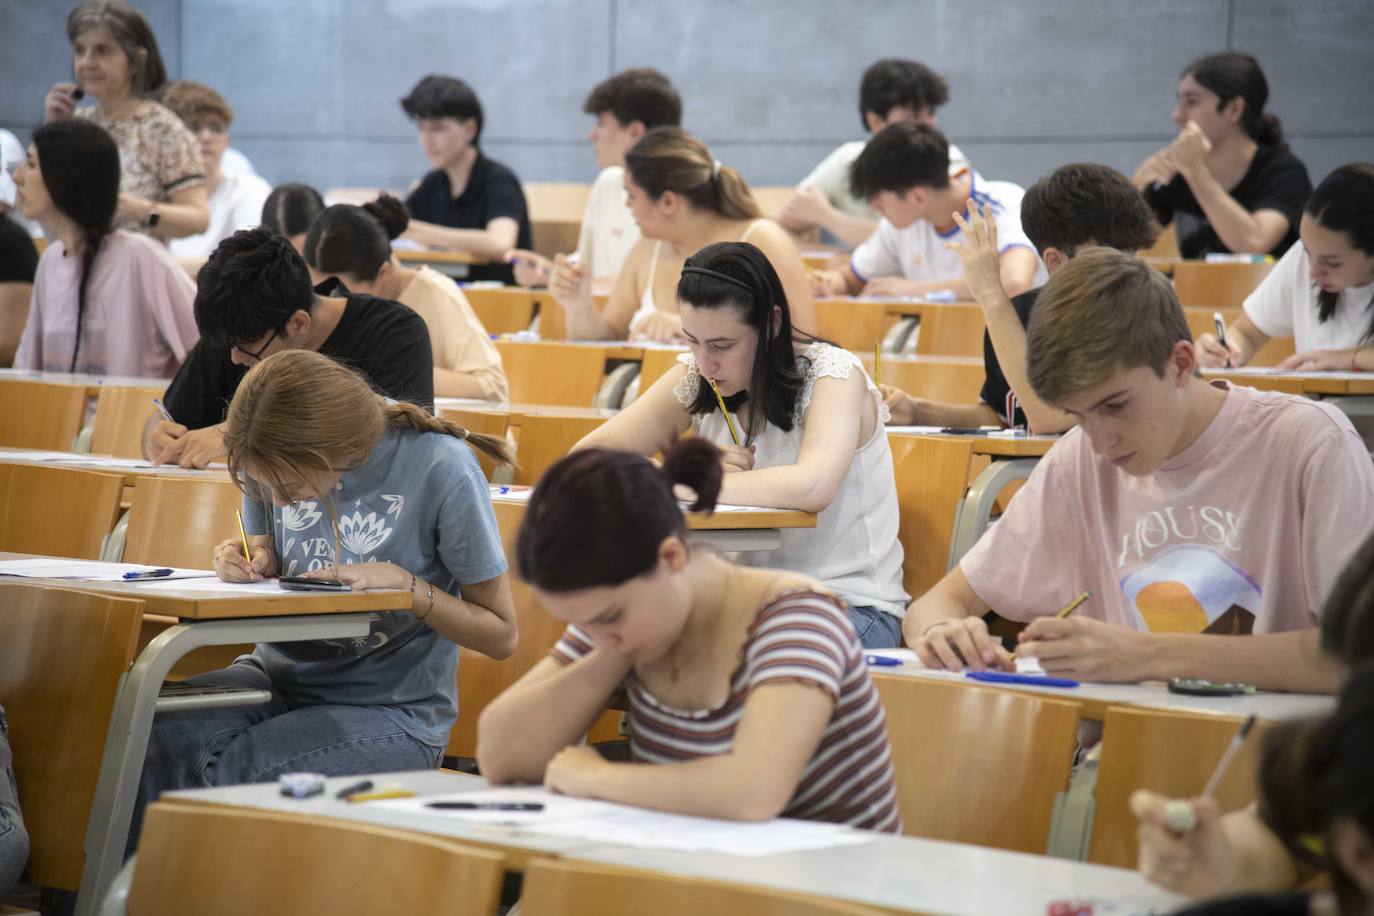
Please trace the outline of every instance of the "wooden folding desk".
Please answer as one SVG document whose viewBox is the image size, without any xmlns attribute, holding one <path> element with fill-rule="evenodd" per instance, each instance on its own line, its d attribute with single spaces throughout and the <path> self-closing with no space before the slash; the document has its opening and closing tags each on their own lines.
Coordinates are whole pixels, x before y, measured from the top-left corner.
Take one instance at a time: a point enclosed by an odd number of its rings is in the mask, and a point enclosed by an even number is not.
<svg viewBox="0 0 1374 916">
<path fill-rule="evenodd" d="M 997 914 L 1044 916 L 1051 901 L 1086 898 L 1131 912 L 1170 909 L 1184 900 L 1149 884 L 1134 871 L 953 843 L 876 833 L 869 842 L 808 851 L 755 856 L 657 850 L 544 836 L 528 829 L 474 824 L 440 816 L 415 815 L 338 801 L 332 792 L 350 780 L 332 780 L 323 796 L 301 801 L 283 798 L 272 784 L 171 792 L 167 797 L 182 803 L 226 805 L 341 819 L 443 836 L 507 853 L 512 868 L 520 869 L 532 858 L 563 858 L 666 874 L 715 880 L 744 886 L 774 888 L 880 908 L 896 913 Z M 421 797 L 477 789 L 487 785 L 480 778 L 447 773 L 421 772 L 377 775 L 375 781 L 405 786 Z"/>
<path fill-rule="evenodd" d="M 25 583 L 88 593 L 105 594 L 142 601 L 143 613 L 173 618 L 179 621 L 150 642 L 121 677 L 110 722 L 90 816 L 84 832 L 85 865 L 81 878 L 77 914 L 91 914 L 121 866 L 139 780 L 162 684 L 175 662 L 189 652 L 203 646 L 361 637 L 369 633 L 372 612 L 410 609 L 409 591 L 388 591 L 232 596 L 172 587 L 162 582 L 155 591 L 144 587 L 144 583 L 118 583 L 69 580 L 25 579 Z M 54 671 L 53 689 L 61 690 L 61 671 Z M 24 559 L 24 555 L 0 553 L 0 560 Z"/>
</svg>

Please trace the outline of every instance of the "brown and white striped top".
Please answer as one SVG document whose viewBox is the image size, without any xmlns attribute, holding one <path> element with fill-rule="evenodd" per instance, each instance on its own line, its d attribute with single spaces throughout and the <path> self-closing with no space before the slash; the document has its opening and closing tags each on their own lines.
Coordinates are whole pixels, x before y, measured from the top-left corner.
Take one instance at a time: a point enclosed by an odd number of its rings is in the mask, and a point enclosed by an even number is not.
<svg viewBox="0 0 1374 916">
<path fill-rule="evenodd" d="M 690 711 L 673 709 L 653 698 L 632 673 L 625 680 L 633 757 L 637 762 L 668 764 L 729 753 L 745 705 L 753 688 L 772 682 L 801 682 L 821 688 L 836 701 L 831 717 L 782 816 L 839 823 L 886 832 L 901 832 L 886 721 L 855 632 L 843 605 L 832 596 L 800 591 L 777 599 L 759 610 L 742 649 L 741 662 L 731 676 L 729 696 L 713 709 Z M 592 641 L 579 629 L 570 625 L 552 651 L 553 659 L 568 665 L 593 650 Z"/>
</svg>

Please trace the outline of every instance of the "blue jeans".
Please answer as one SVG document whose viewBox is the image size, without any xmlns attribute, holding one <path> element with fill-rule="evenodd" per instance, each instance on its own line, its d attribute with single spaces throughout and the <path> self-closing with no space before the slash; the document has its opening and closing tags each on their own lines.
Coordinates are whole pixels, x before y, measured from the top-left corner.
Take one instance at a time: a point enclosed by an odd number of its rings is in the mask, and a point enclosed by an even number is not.
<svg viewBox="0 0 1374 916">
<path fill-rule="evenodd" d="M 243 687 L 272 691 L 272 699 L 263 705 L 165 713 L 155 717 L 138 793 L 126 856 L 135 850 L 145 808 L 165 791 L 273 781 L 286 772 L 317 772 L 331 777 L 438 767 L 444 748 L 431 746 L 411 736 L 377 707 L 329 705 L 291 707 L 260 670 L 246 664 L 189 678 L 190 684 Z"/>
<path fill-rule="evenodd" d="M 859 637 L 862 646 L 867 649 L 892 648 L 901 646 L 902 642 L 901 620 L 894 615 L 871 606 L 850 606 L 849 611 L 851 620 Z"/>
<path fill-rule="evenodd" d="M 27 862 L 29 850 L 29 839 L 22 819 L 13 769 L 11 753 L 7 738 L 7 726 L 2 708 L 0 708 L 0 897 L 5 896 L 14 886 Z"/>
</svg>

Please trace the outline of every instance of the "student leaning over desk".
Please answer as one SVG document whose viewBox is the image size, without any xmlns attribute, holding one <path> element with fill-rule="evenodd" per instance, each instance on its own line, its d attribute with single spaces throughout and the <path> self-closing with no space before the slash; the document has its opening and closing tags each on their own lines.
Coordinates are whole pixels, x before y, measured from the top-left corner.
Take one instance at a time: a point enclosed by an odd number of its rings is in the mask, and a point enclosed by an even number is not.
<svg viewBox="0 0 1374 916">
<path fill-rule="evenodd" d="M 1348 418 L 1328 404 L 1201 379 L 1187 321 L 1167 279 L 1134 256 L 1101 248 L 1083 253 L 1059 269 L 1039 296 L 1029 329 L 1029 380 L 1039 398 L 1069 413 L 1077 424 L 1041 461 L 999 521 L 940 583 L 913 605 L 905 621 L 906 640 L 927 664 L 942 667 L 1008 665 L 1007 653 L 991 640 L 981 618 L 989 610 L 1030 624 L 1020 636 L 1019 654 L 1038 658 L 1049 672 L 1095 681 L 1134 681 L 1182 676 L 1246 682 L 1270 689 L 1330 691 L 1338 681 L 1332 666 L 1317 653 L 1318 609 L 1355 545 L 1374 527 L 1374 466 Z M 1048 616 L 1085 588 L 1096 594 L 1075 616 L 1062 620 Z"/>
<path fill-rule="evenodd" d="M 1245 302 L 1242 312 L 1226 331 L 1227 348 L 1209 333 L 1198 338 L 1199 362 L 1205 367 L 1244 366 L 1271 337 L 1294 337 L 1296 353 L 1283 361 L 1277 369 L 1374 371 L 1374 164 L 1354 163 L 1339 167 L 1323 180 L 1306 204 L 1300 223 L 1300 243 L 1293 245 Z"/>
<path fill-rule="evenodd" d="M 1321 650 L 1342 671 L 1356 672 L 1347 683 L 1339 712 L 1324 723 L 1290 725 L 1267 736 L 1261 773 L 1259 804 L 1223 815 L 1213 798 L 1186 799 L 1195 814 L 1196 826 L 1187 832 L 1168 827 L 1166 798 L 1140 789 L 1131 798 L 1131 808 L 1140 820 L 1138 868 L 1145 877 L 1172 891 L 1197 898 L 1239 894 L 1278 894 L 1307 883 L 1315 869 L 1332 871 L 1343 897 L 1350 892 L 1367 901 L 1374 898 L 1374 856 L 1374 828 L 1369 761 L 1374 751 L 1374 668 L 1374 536 L 1369 537 L 1351 558 L 1324 602 L 1320 626 Z M 1293 913 L 1321 913 L 1322 895 L 1293 894 L 1285 899 Z M 1249 897 L 1227 903 L 1235 913 L 1252 912 L 1258 901 Z M 1344 912 L 1366 912 L 1356 907 Z"/>
<path fill-rule="evenodd" d="M 314 220 L 325 208 L 322 196 L 313 186 L 299 183 L 284 183 L 274 188 L 264 203 L 260 221 L 267 229 L 288 239 L 292 247 L 299 254 L 304 254 L 304 242 L 307 231 Z"/>
<path fill-rule="evenodd" d="M 886 720 L 843 603 L 822 583 L 802 573 L 740 567 L 686 541 L 686 525 L 673 488 L 687 487 L 696 511 L 713 509 L 725 474 L 717 447 L 693 436 L 666 448 L 662 468 L 627 452 L 596 449 L 578 451 L 552 466 L 532 495 L 516 548 L 521 577 L 531 583 L 542 606 L 569 626 L 551 653 L 484 710 L 479 722 L 478 760 L 484 775 L 494 783 L 543 781 L 551 790 L 687 814 L 755 821 L 781 815 L 891 832 L 900 830 Z M 580 742 L 594 719 L 622 694 L 627 705 L 633 763 L 611 763 Z"/>
<path fill-rule="evenodd" d="M 590 270 L 558 257 L 550 289 L 565 310 L 569 338 L 677 340 L 682 338 L 682 320 L 672 293 L 685 260 L 691 253 L 717 242 L 749 242 L 761 249 L 772 263 L 791 302 L 793 323 L 804 332 L 815 329 L 814 307 L 804 265 L 793 240 L 774 222 L 764 218 L 741 174 L 715 160 L 701 140 L 678 128 L 661 127 L 651 130 L 626 155 L 625 189 L 629 207 L 642 236 L 627 256 L 603 310 L 598 311 L 592 297 Z"/>
<path fill-rule="evenodd" d="M 854 627 L 866 647 L 890 647 L 900 644 L 900 622 L 908 597 L 902 586 L 902 548 L 898 538 L 898 509 L 892 461 L 878 392 L 853 354 L 794 330 L 782 284 L 764 253 L 745 242 L 710 245 L 688 258 L 675 291 L 690 352 L 636 401 L 582 440 L 577 447 L 624 448 L 646 456 L 660 452 L 689 430 L 720 445 L 726 474 L 721 495 L 723 502 L 817 512 L 816 528 L 783 530 L 778 550 L 742 554 L 742 563 L 804 572 L 820 580 L 848 603 Z M 732 415 L 721 414 L 721 402 Z"/>
<path fill-rule="evenodd" d="M 355 372 L 320 354 L 296 349 L 264 359 L 245 377 L 230 406 L 224 433 L 231 473 L 244 491 L 244 519 L 252 557 L 246 558 L 237 533 L 214 549 L 214 571 L 226 582 L 257 581 L 280 574 L 339 580 L 359 589 L 409 590 L 410 610 L 376 614 L 366 637 L 260 645 L 226 669 L 194 677 L 191 683 L 268 689 L 273 697 L 266 705 L 164 714 L 155 718 L 132 837 L 137 836 L 143 808 L 167 789 L 275 780 L 283 772 L 306 771 L 340 775 L 437 767 L 457 714 L 456 677 L 459 644 L 498 659 L 513 653 L 518 633 L 503 551 L 485 480 L 469 445 L 503 462 L 510 454 L 500 439 L 469 433 L 410 404 L 386 401 Z"/>
</svg>

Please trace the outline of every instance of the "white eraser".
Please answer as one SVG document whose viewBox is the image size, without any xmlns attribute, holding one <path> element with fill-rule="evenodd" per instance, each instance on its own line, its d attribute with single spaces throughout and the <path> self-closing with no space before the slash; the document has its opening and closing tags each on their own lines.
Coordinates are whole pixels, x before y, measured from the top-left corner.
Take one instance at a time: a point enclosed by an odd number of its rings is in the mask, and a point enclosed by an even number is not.
<svg viewBox="0 0 1374 916">
<path fill-rule="evenodd" d="M 1196 814 L 1191 804 L 1183 800 L 1170 800 L 1165 807 L 1165 821 L 1170 829 L 1179 833 L 1189 833 L 1196 827 Z"/>
</svg>

